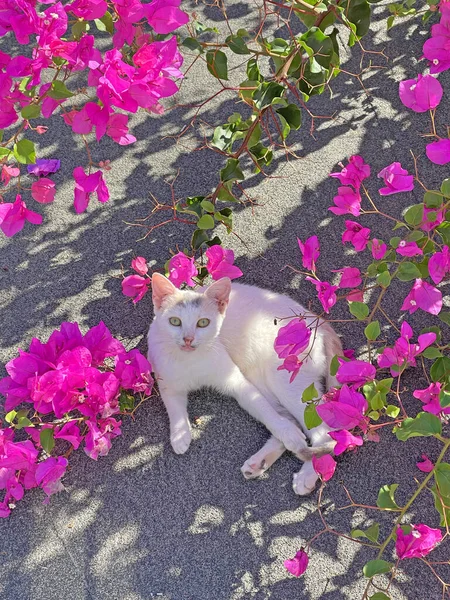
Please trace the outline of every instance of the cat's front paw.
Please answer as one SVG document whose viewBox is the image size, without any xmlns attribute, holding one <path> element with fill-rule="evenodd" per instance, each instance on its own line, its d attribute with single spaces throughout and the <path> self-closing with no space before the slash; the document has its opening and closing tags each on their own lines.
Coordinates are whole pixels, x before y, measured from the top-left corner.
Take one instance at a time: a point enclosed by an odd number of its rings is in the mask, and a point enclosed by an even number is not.
<svg viewBox="0 0 450 600">
<path fill-rule="evenodd" d="M 307 447 L 306 437 L 299 427 L 287 420 L 286 420 L 278 430 L 275 435 L 284 445 L 287 449 L 297 454 L 303 449 Z"/>
<path fill-rule="evenodd" d="M 316 473 L 306 472 L 301 470 L 300 472 L 294 474 L 293 479 L 293 489 L 296 494 L 301 496 L 308 495 L 314 490 L 318 477 Z"/>
<path fill-rule="evenodd" d="M 173 433 L 171 436 L 171 444 L 173 449 L 176 454 L 184 454 L 188 449 L 190 445 L 191 441 L 191 433 L 189 429 L 184 429 Z"/>
<path fill-rule="evenodd" d="M 255 455 L 250 458 L 245 462 L 241 468 L 241 471 L 245 479 L 253 479 L 258 477 L 262 475 L 266 471 L 268 467 L 266 461 L 262 459 Z"/>
</svg>

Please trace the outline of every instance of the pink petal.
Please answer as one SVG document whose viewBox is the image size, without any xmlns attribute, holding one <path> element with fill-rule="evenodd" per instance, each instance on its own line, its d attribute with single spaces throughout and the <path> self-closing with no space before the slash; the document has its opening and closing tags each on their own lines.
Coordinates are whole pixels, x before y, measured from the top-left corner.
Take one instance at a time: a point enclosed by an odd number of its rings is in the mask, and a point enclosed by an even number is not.
<svg viewBox="0 0 450 600">
<path fill-rule="evenodd" d="M 315 472 L 322 477 L 323 481 L 328 481 L 333 475 L 335 471 L 336 467 L 336 462 L 331 455 L 325 455 L 319 458 L 314 455 L 312 461 Z"/>
</svg>

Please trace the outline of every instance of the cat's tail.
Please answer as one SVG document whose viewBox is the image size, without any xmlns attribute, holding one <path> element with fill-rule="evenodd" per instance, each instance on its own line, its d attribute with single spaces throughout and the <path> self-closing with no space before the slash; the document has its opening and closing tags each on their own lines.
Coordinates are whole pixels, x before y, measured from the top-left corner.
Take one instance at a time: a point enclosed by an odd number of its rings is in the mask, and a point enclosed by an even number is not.
<svg viewBox="0 0 450 600">
<path fill-rule="evenodd" d="M 323 322 L 320 327 L 324 334 L 323 338 L 324 348 L 326 359 L 327 371 L 325 375 L 326 379 L 326 388 L 327 392 L 331 387 L 336 387 L 339 385 L 335 377 L 330 374 L 330 367 L 332 359 L 336 356 L 343 356 L 343 347 L 340 339 L 332 327 L 327 322 Z"/>
<path fill-rule="evenodd" d="M 318 458 L 327 454 L 332 454 L 336 444 L 336 440 L 331 440 L 321 445 L 306 447 L 299 451 L 296 455 L 301 460 L 305 462 L 307 461 L 311 461 L 314 456 Z"/>
</svg>

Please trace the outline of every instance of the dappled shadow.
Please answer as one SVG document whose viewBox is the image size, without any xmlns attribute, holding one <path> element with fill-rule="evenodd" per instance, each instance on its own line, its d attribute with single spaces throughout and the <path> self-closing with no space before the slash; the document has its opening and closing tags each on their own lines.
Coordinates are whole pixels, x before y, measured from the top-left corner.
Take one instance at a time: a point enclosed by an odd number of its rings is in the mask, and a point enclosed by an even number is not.
<svg viewBox="0 0 450 600">
<path fill-rule="evenodd" d="M 71 469 L 65 479 L 68 490 L 52 498 L 49 508 L 40 505 L 40 492 L 30 492 L 7 521 L 0 521 L 1 596 L 11 600 L 39 600 L 44 597 L 107 600 L 224 600 L 359 599 L 364 585 L 361 567 L 375 553 L 330 534 L 316 541 L 307 574 L 299 581 L 289 576 L 282 563 L 322 527 L 316 508 L 317 493 L 308 498 L 295 497 L 291 488 L 292 473 L 300 466 L 292 456 L 284 455 L 261 481 L 244 481 L 238 467 L 264 443 L 268 433 L 230 400 L 208 390 L 193 395 L 189 410 L 194 425 L 194 441 L 186 456 L 175 456 L 170 449 L 167 418 L 159 398 L 148 401 L 138 412 L 136 423 L 125 418 L 122 432 L 108 456 L 94 463 L 81 452 L 71 456 Z M 71 142 L 61 117 L 55 117 L 47 134 L 36 139 L 45 155 L 62 159 L 62 170 L 54 176 L 59 192 L 54 206 L 44 207 L 45 225 L 27 229 L 11 241 L 3 239 L 0 269 L 0 341 L 5 362 L 33 336 L 45 337 L 64 320 L 78 320 L 84 329 L 103 319 L 114 334 L 145 351 L 144 337 L 152 312 L 147 298 L 135 307 L 120 294 L 120 274 L 134 255 L 143 255 L 161 270 L 169 250 L 188 245 L 189 229 L 180 223 L 157 229 L 141 243 L 135 241 L 144 232 L 126 224 L 148 215 L 152 207 L 149 194 L 167 202 L 171 189 L 163 180 L 181 172 L 173 187 L 178 198 L 211 192 L 224 159 L 212 151 L 182 152 L 169 137 L 190 123 L 194 109 L 183 105 L 159 117 L 137 115 L 131 127 L 139 142 L 125 149 L 108 140 L 92 145 L 94 161 L 110 159 L 114 169 L 105 175 L 113 196 L 108 204 L 99 206 L 93 198 L 88 213 L 76 217 L 71 206 L 72 168 L 86 163 L 85 149 L 78 139 Z M 419 135 L 428 129 L 427 115 L 410 115 L 398 101 L 396 82 L 419 72 L 413 56 L 419 56 L 425 32 L 407 22 L 394 27 L 387 37 L 382 35 L 381 8 L 376 8 L 374 31 L 363 40 L 366 48 L 385 50 L 391 60 L 384 69 L 367 72 L 363 84 L 372 94 L 367 97 L 356 78 L 342 75 L 332 83 L 333 97 L 312 98 L 308 108 L 317 116 L 337 113 L 335 119 L 317 120 L 313 139 L 309 134 L 311 122 L 305 110 L 303 127 L 292 135 L 302 159 L 287 163 L 281 154 L 276 155 L 271 172 L 277 177 L 269 180 L 251 174 L 244 187 L 260 204 L 252 218 L 249 208 L 237 208 L 236 231 L 249 248 L 230 235 L 225 244 L 235 249 L 245 282 L 292 294 L 301 302 L 319 311 L 311 286 L 284 266 L 301 264 L 296 239 L 318 234 L 322 245 L 318 275 L 328 281 L 331 269 L 363 263 L 362 257 L 352 255 L 339 243 L 345 220 L 327 212 L 338 185 L 326 177 L 339 161 L 356 152 L 371 164 L 373 174 L 396 159 L 412 170 L 409 148 L 424 150 Z M 392 449 L 390 432 L 377 444 L 369 444 L 339 460 L 339 471 L 324 493 L 327 519 L 340 532 L 368 525 L 374 514 L 364 509 L 336 510 L 347 503 L 341 479 L 360 504 L 373 504 L 381 485 L 399 482 L 399 502 L 415 488 L 411 473 L 424 448 L 433 459 L 436 448 L 426 440 L 414 440 Z M 415 565 L 394 588 L 393 597 L 426 598 L 438 587 L 429 573 Z M 191 72 L 177 101 L 185 105 L 206 97 L 214 80 L 203 81 L 203 69 Z M 370 191 L 385 212 L 395 212 L 420 198 L 420 192 L 379 199 L 375 177 L 371 178 Z M 219 125 L 236 109 L 233 100 L 220 98 L 202 113 L 206 121 Z M 360 350 L 365 339 L 346 323 L 335 325 L 347 346 Z M 446 173 L 419 157 L 419 165 L 430 187 L 438 185 Z M 381 239 L 391 237 L 381 220 L 367 217 L 363 220 Z M 245 3 L 236 2 L 229 16 L 244 21 L 252 19 Z M 431 506 L 424 504 L 409 515 L 430 523 Z M 359 73 L 358 57 L 348 57 L 344 69 Z M 186 145 L 202 142 L 201 129 L 186 137 Z M 345 305 L 336 305 L 333 318 L 349 318 Z M 390 516 L 380 518 L 383 533 L 389 532 Z M 206 14 L 218 24 L 220 20 L 210 7 Z M 416 320 L 424 326 L 428 320 L 418 313 Z M 407 293 L 403 283 L 398 294 Z M 382 335 L 393 337 L 389 328 Z"/>
</svg>

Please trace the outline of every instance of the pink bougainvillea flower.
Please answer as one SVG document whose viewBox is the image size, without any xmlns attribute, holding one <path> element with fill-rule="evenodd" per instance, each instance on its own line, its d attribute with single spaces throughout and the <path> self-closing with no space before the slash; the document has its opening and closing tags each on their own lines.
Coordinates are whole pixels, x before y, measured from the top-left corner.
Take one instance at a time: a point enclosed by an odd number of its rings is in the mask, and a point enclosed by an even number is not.
<svg viewBox="0 0 450 600">
<path fill-rule="evenodd" d="M 375 260 L 382 260 L 386 254 L 387 250 L 387 245 L 380 240 L 376 239 L 378 238 L 373 238 L 372 240 L 372 244 L 371 249 L 372 255 Z"/>
<path fill-rule="evenodd" d="M 242 271 L 238 267 L 233 264 L 234 260 L 234 252 L 230 249 L 226 249 L 219 245 L 213 245 L 206 250 L 205 254 L 208 260 L 207 261 L 206 268 L 211 275 L 213 280 L 217 280 L 223 277 L 227 277 L 231 279 L 235 279 L 243 275 Z"/>
<path fill-rule="evenodd" d="M 383 178 L 386 187 L 380 189 L 379 191 L 380 195 L 390 195 L 396 193 L 410 191 L 414 189 L 414 179 L 413 175 L 410 175 L 407 170 L 402 168 L 400 162 L 395 162 L 381 170 L 378 174 L 378 178 Z"/>
<path fill-rule="evenodd" d="M 141 256 L 137 257 L 131 261 L 131 266 L 139 275 L 144 276 L 148 273 L 148 267 L 147 262 L 145 258 Z"/>
<path fill-rule="evenodd" d="M 423 250 L 419 247 L 415 241 L 408 242 L 404 240 L 401 240 L 396 250 L 399 255 L 410 257 L 419 255 L 423 255 Z"/>
<path fill-rule="evenodd" d="M 357 190 L 359 191 L 362 181 L 370 176 L 370 166 L 364 163 L 364 161 L 362 157 L 358 155 L 354 155 L 349 158 L 349 164 L 345 167 L 343 167 L 341 172 L 331 173 L 331 177 L 339 179 L 340 183 L 345 186 L 351 185 Z"/>
<path fill-rule="evenodd" d="M 327 481 L 331 479 L 335 471 L 336 467 L 336 462 L 331 455 L 327 454 L 319 458 L 313 455 L 312 463 L 314 469 L 318 475 L 320 475 L 323 481 Z"/>
<path fill-rule="evenodd" d="M 450 254 L 448 246 L 443 246 L 442 252 L 436 252 L 431 256 L 428 264 L 428 268 L 430 276 L 434 283 L 439 284 L 445 276 L 450 270 Z"/>
<path fill-rule="evenodd" d="M 299 360 L 297 355 L 292 354 L 285 357 L 283 363 L 276 369 L 280 371 L 285 370 L 291 373 L 289 382 L 292 383 L 298 375 L 300 369 L 303 364 L 303 362 Z"/>
<path fill-rule="evenodd" d="M 427 75 L 423 76 L 419 74 L 417 79 L 403 80 L 399 85 L 399 93 L 400 99 L 405 106 L 418 113 L 425 112 L 438 106 L 442 98 L 443 90 L 439 81 L 431 75 Z"/>
<path fill-rule="evenodd" d="M 16 167 L 8 166 L 10 165 L 3 164 L 2 167 L 1 176 L 1 180 L 4 184 L 4 187 L 8 185 L 12 177 L 18 177 L 20 173 L 20 169 Z"/>
<path fill-rule="evenodd" d="M 154 0 L 149 4 L 143 5 L 144 14 L 152 28 L 159 34 L 167 34 L 184 25 L 189 21 L 189 16 L 178 8 L 182 0 Z"/>
<path fill-rule="evenodd" d="M 50 174 L 57 172 L 60 168 L 60 160 L 56 159 L 36 159 L 36 163 L 32 165 L 28 165 L 27 168 L 28 174 L 33 175 L 39 177 L 45 177 Z"/>
<path fill-rule="evenodd" d="M 347 349 L 343 351 L 344 356 L 347 358 L 352 360 L 355 359 L 355 350 L 353 349 Z"/>
<path fill-rule="evenodd" d="M 170 259 L 168 270 L 169 272 L 168 279 L 179 289 L 183 283 L 185 283 L 192 288 L 196 285 L 192 278 L 198 275 L 197 269 L 194 263 L 194 258 L 188 258 L 183 252 L 179 252 Z"/>
<path fill-rule="evenodd" d="M 284 563 L 285 568 L 293 575 L 296 577 L 300 577 L 306 570 L 308 565 L 309 559 L 306 553 L 302 548 L 295 554 L 294 558 L 285 560 Z"/>
<path fill-rule="evenodd" d="M 440 165 L 446 164 L 450 162 L 450 139 L 441 139 L 426 145 L 426 154 L 429 160 L 434 163 Z"/>
<path fill-rule="evenodd" d="M 49 496 L 65 489 L 61 482 L 61 479 L 65 474 L 68 463 L 66 458 L 59 456 L 58 458 L 50 457 L 39 463 L 36 469 L 35 475 L 38 486 L 41 487 L 48 497 L 44 500 L 44 504 L 47 504 L 49 500 Z"/>
<path fill-rule="evenodd" d="M 128 133 L 128 116 L 124 114 L 120 113 L 113 113 L 109 118 L 106 128 L 106 134 L 110 137 L 117 143 L 123 146 L 131 144 L 135 142 L 136 138 L 132 135 Z"/>
<path fill-rule="evenodd" d="M 44 204 L 53 202 L 56 194 L 55 183 L 51 179 L 45 178 L 41 178 L 31 184 L 31 194 L 34 199 L 38 202 Z"/>
<path fill-rule="evenodd" d="M 357 252 L 361 251 L 365 249 L 368 243 L 370 235 L 370 229 L 362 226 L 358 223 L 350 220 L 345 221 L 346 230 L 342 236 L 342 243 L 351 242 Z"/>
<path fill-rule="evenodd" d="M 62 439 L 67 441 L 71 443 L 74 449 L 78 449 L 80 444 L 83 439 L 78 426 L 75 421 L 71 421 L 61 426 L 56 427 L 54 431 L 54 439 Z"/>
<path fill-rule="evenodd" d="M 367 402 L 362 394 L 345 384 L 338 390 L 334 390 L 333 394 L 327 394 L 324 398 L 326 401 L 317 406 L 317 412 L 320 417 L 329 427 L 339 430 L 343 429 L 349 430 L 359 425 L 363 422 L 364 414 L 368 406 Z"/>
<path fill-rule="evenodd" d="M 442 534 L 440 530 L 431 528 L 423 524 L 412 525 L 410 533 L 406 534 L 401 527 L 398 527 L 396 533 L 396 552 L 399 559 L 416 558 L 421 558 L 429 554 L 437 545 L 442 539 Z"/>
<path fill-rule="evenodd" d="M 416 366 L 415 357 L 425 350 L 429 346 L 435 342 L 436 336 L 435 332 L 430 332 L 419 335 L 417 344 L 411 344 L 410 340 L 413 335 L 413 331 L 410 325 L 405 320 L 401 326 L 401 337 L 396 340 L 393 348 L 388 347 L 384 349 L 382 353 L 377 357 L 378 363 L 381 368 L 390 368 L 391 375 L 395 377 L 402 371 L 409 366 Z"/>
<path fill-rule="evenodd" d="M 358 217 L 361 213 L 361 197 L 358 191 L 354 191 L 351 187 L 338 187 L 338 195 L 333 198 L 335 206 L 327 209 L 337 215 L 351 214 Z"/>
<path fill-rule="evenodd" d="M 154 381 L 151 375 L 152 368 L 149 362 L 136 348 L 127 353 L 121 354 L 116 358 L 114 374 L 119 380 L 121 387 L 139 393 L 143 393 L 148 396 L 151 394 Z"/>
<path fill-rule="evenodd" d="M 435 315 L 439 314 L 442 308 L 442 292 L 427 282 L 421 279 L 416 279 L 411 290 L 404 300 L 400 310 L 407 310 L 411 314 L 415 312 L 420 308 L 426 312 Z"/>
<path fill-rule="evenodd" d="M 99 324 L 89 329 L 83 337 L 83 344 L 91 353 L 93 366 L 97 366 L 102 364 L 105 358 L 115 356 L 126 351 L 121 342 L 113 337 L 111 333 L 102 320 Z"/>
<path fill-rule="evenodd" d="M 311 236 L 303 243 L 298 237 L 297 239 L 299 248 L 302 254 L 302 264 L 305 269 L 315 272 L 316 266 L 315 262 L 316 262 L 320 255 L 320 245 L 317 236 Z"/>
<path fill-rule="evenodd" d="M 426 454 L 422 454 L 421 458 L 423 460 L 416 463 L 417 468 L 423 472 L 427 472 L 426 473 L 430 472 L 434 469 L 434 465 Z"/>
<path fill-rule="evenodd" d="M 82 167 L 76 167 L 73 172 L 73 175 L 75 180 L 74 201 L 74 205 L 76 213 L 79 214 L 85 211 L 89 203 L 91 193 L 96 192 L 98 200 L 103 203 L 109 200 L 109 191 L 103 178 L 103 174 L 101 170 L 95 172 L 89 175 L 85 173 Z"/>
<path fill-rule="evenodd" d="M 88 419 L 85 424 L 88 428 L 88 432 L 85 438 L 85 452 L 92 459 L 97 460 L 99 456 L 106 456 L 111 448 L 111 440 L 115 437 L 121 435 L 120 424 L 121 426 L 121 421 L 117 421 L 112 417 L 105 419 L 99 419 L 97 423 Z"/>
<path fill-rule="evenodd" d="M 431 29 L 432 33 L 432 37 L 425 42 L 423 48 L 423 54 L 430 62 L 430 73 L 433 74 L 439 73 L 450 68 L 450 52 L 448 48 L 450 37 L 449 11 L 447 7 L 447 3 L 441 3 L 440 7 L 442 15 L 440 23 L 433 25 Z"/>
<path fill-rule="evenodd" d="M 337 442 L 337 443 L 334 449 L 334 454 L 339 455 L 347 450 L 351 450 L 358 446 L 363 446 L 363 440 L 360 436 L 356 436 L 352 435 L 349 431 L 345 430 L 340 430 L 338 431 L 329 432 L 328 435 Z"/>
<path fill-rule="evenodd" d="M 343 359 L 338 358 L 340 365 L 336 374 L 337 381 L 342 384 L 350 384 L 357 387 L 373 380 L 376 375 L 376 368 L 371 364 L 367 362 L 359 360 L 344 361 Z"/>
<path fill-rule="evenodd" d="M 83 19 L 86 21 L 91 20 L 100 19 L 104 16 L 107 9 L 107 4 L 105 0 L 75 0 L 65 7 L 67 11 L 71 12 L 78 17 Z"/>
<path fill-rule="evenodd" d="M 444 208 L 437 210 L 430 208 L 424 207 L 423 219 L 421 224 L 420 229 L 427 232 L 431 231 L 440 225 L 444 220 Z"/>
<path fill-rule="evenodd" d="M 21 195 L 17 194 L 15 203 L 6 203 L 0 204 L 0 228 L 7 237 L 11 237 L 23 229 L 25 222 L 27 221 L 33 224 L 42 224 L 42 216 L 28 209 L 27 208 L 25 202 L 21 200 Z"/>
<path fill-rule="evenodd" d="M 325 312 L 329 314 L 331 308 L 336 304 L 337 298 L 335 292 L 338 288 L 338 286 L 334 286 L 327 282 L 323 282 L 319 280 L 314 279 L 310 277 L 306 277 L 306 279 L 315 285 L 318 297 L 322 305 Z"/>
<path fill-rule="evenodd" d="M 288 324 L 280 328 L 274 343 L 274 348 L 279 358 L 285 358 L 290 355 L 294 355 L 298 356 L 308 348 L 311 335 L 311 329 L 306 324 L 305 320 L 301 319 L 292 319 Z"/>
<path fill-rule="evenodd" d="M 422 389 L 418 389 L 413 392 L 414 397 L 421 400 L 424 403 L 423 410 L 436 415 L 446 415 L 450 414 L 450 406 L 442 407 L 440 403 L 441 384 L 437 382 L 429 385 L 428 388 Z"/>
<path fill-rule="evenodd" d="M 125 296 L 133 298 L 133 303 L 135 304 L 141 300 L 145 295 L 149 289 L 151 284 L 151 280 L 147 277 L 143 277 L 139 275 L 131 275 L 126 277 L 122 281 L 122 292 Z"/>
<path fill-rule="evenodd" d="M 13 442 L 7 441 L 4 443 L 2 455 L 0 455 L 0 468 L 6 468 L 26 471 L 31 469 L 36 462 L 39 453 L 30 440 L 27 440 L 22 442 Z"/>
<path fill-rule="evenodd" d="M 347 288 L 354 288 L 360 285 L 362 281 L 360 270 L 357 268 L 350 267 L 346 267 L 343 269 L 332 271 L 341 273 L 341 278 L 338 287 L 342 289 Z"/>
</svg>

